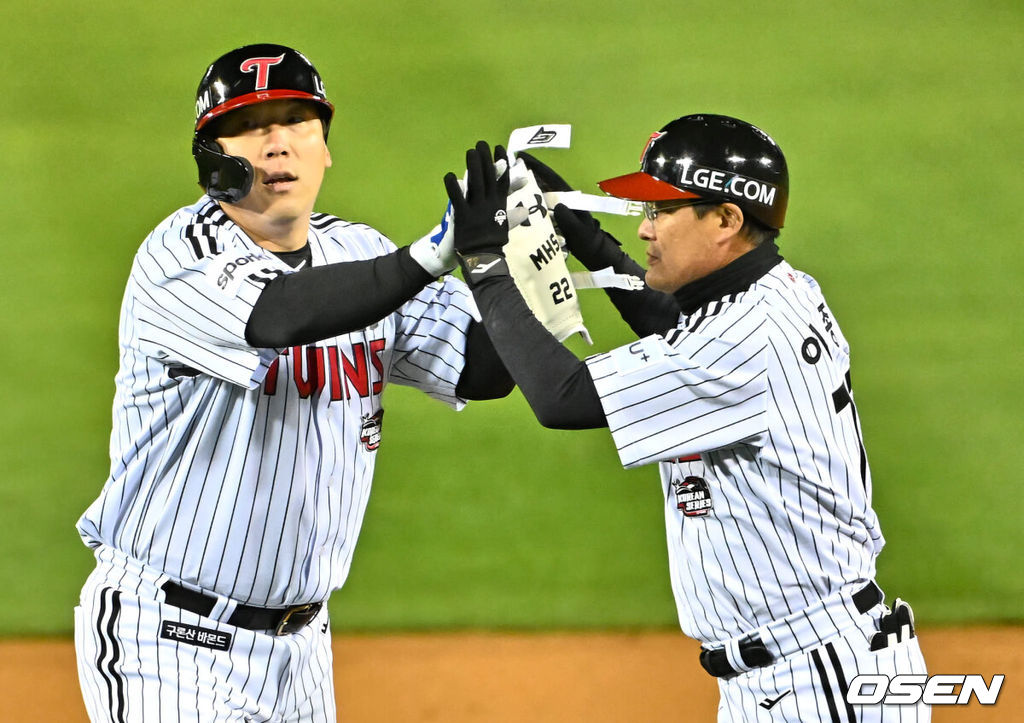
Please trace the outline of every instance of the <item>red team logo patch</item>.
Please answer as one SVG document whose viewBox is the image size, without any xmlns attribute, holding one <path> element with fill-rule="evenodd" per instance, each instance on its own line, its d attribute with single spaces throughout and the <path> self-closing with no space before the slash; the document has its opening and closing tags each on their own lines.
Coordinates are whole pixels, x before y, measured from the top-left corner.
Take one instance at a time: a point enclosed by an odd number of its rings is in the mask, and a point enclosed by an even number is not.
<svg viewBox="0 0 1024 723">
<path fill-rule="evenodd" d="M 682 480 L 672 482 L 676 497 L 677 507 L 687 517 L 707 516 L 712 508 L 712 500 L 709 485 L 702 477 L 688 476 Z"/>
</svg>

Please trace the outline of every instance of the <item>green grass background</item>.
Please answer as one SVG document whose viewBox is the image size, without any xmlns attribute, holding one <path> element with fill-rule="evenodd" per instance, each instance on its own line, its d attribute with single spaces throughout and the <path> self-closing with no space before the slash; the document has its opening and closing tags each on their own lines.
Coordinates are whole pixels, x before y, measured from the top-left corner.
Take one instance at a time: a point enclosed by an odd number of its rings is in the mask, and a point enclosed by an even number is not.
<svg viewBox="0 0 1024 723">
<path fill-rule="evenodd" d="M 911 600 L 925 624 L 1023 619 L 1021 454 L 1022 262 L 1024 5 L 1016 0 L 684 3 L 481 1 L 171 3 L 17 0 L 4 6 L 0 117 L 4 269 L 0 330 L 6 349 L 0 362 L 0 634 L 68 633 L 79 588 L 92 563 L 73 526 L 105 479 L 119 299 L 134 251 L 152 225 L 197 196 L 189 147 L 195 86 L 209 61 L 236 45 L 267 40 L 295 45 L 316 62 L 338 111 L 330 139 L 334 160 L 319 209 L 372 224 L 404 245 L 432 226 L 446 201 L 441 180 L 479 137 L 501 143 L 514 127 L 546 122 L 573 123 L 573 149 L 545 151 L 543 157 L 586 191 L 600 178 L 633 170 L 648 134 L 675 117 L 700 110 L 737 115 L 760 125 L 778 140 L 789 158 L 793 195 L 781 246 L 790 262 L 818 277 L 853 348 L 856 389 L 887 547 L 879 560 L 882 587 Z M 540 429 L 519 395 L 454 413 L 414 392 L 392 387 L 375 488 L 349 584 L 331 600 L 338 629 L 673 627 L 657 471 L 622 471 L 606 431 L 562 432 Z M 597 291 L 582 300 L 597 351 L 609 349 L 631 338 Z M 639 255 L 634 218 L 605 224 Z"/>
</svg>

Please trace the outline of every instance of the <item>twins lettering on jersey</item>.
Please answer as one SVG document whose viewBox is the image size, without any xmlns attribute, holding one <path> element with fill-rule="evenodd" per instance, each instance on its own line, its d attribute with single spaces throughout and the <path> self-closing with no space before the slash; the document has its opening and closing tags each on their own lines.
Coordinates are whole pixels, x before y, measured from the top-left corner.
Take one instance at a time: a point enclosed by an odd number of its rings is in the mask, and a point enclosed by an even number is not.
<svg viewBox="0 0 1024 723">
<path fill-rule="evenodd" d="M 381 355 L 386 348 L 386 339 L 373 339 L 366 342 L 352 343 L 347 352 L 339 345 L 319 346 L 300 346 L 287 349 L 271 364 L 264 379 L 263 394 L 270 396 L 277 394 L 281 382 L 287 383 L 289 376 L 301 398 L 308 398 L 325 390 L 329 392 L 331 401 L 338 401 L 356 396 L 363 398 L 379 396 L 383 387 L 384 371 Z"/>
</svg>

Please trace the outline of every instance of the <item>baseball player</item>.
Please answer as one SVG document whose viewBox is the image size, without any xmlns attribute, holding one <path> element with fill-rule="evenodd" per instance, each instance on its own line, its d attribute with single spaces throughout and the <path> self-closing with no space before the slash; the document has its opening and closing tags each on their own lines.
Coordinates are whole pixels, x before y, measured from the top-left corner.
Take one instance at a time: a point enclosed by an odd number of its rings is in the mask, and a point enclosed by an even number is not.
<svg viewBox="0 0 1024 723">
<path fill-rule="evenodd" d="M 490 149 L 483 141 L 467 154 L 470 180 L 465 194 L 451 175 L 444 180 L 454 208 L 455 247 L 495 346 L 543 426 L 566 429 L 608 427 L 625 468 L 655 463 L 660 467 L 672 585 L 682 631 L 703 643 L 699 662 L 720 683 L 719 721 L 927 721 L 927 708 L 854 706 L 847 702 L 847 683 L 858 673 L 925 673 L 909 606 L 897 599 L 890 610 L 873 578 L 883 539 L 871 501 L 872 485 L 851 385 L 849 347 L 815 280 L 782 259 L 775 241 L 784 222 L 788 198 L 788 170 L 782 151 L 766 133 L 736 118 L 702 114 L 674 119 L 649 138 L 639 172 L 606 180 L 599 185 L 614 196 L 643 202 L 645 213 L 638 235 L 646 244 L 646 272 L 587 214 L 556 205 L 554 217 L 570 251 L 592 270 L 609 267 L 646 278 L 641 291 L 609 290 L 609 296 L 639 339 L 581 362 L 531 317 L 508 275 L 502 251 L 508 229 L 494 217 L 504 207 L 506 178 L 489 175 Z M 546 190 L 569 190 L 563 179 L 534 158 L 520 154 Z M 680 685 L 680 720 L 687 719 L 684 680 Z"/>
<path fill-rule="evenodd" d="M 262 44 L 234 49 L 211 64 L 198 87 L 193 151 L 204 196 L 172 214 L 145 239 L 133 262 L 120 314 L 120 352 L 110 445 L 111 471 L 101 493 L 78 521 L 78 531 L 98 561 L 75 609 L 76 652 L 84 701 L 92 721 L 335 721 L 327 598 L 346 581 L 370 492 L 376 454 L 384 442 L 382 392 L 389 382 L 412 386 L 458 410 L 467 400 L 504 397 L 513 387 L 481 325 L 465 284 L 445 274 L 456 264 L 444 227 L 400 250 L 375 229 L 312 210 L 331 157 L 326 142 L 333 111 L 319 74 L 305 56 L 286 46 Z"/>
</svg>

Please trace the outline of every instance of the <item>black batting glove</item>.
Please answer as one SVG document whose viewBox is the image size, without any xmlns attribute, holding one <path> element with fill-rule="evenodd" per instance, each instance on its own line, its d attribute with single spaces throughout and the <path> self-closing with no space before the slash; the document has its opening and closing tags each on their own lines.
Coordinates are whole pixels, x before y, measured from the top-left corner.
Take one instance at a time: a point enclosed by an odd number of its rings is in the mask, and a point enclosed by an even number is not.
<svg viewBox="0 0 1024 723">
<path fill-rule="evenodd" d="M 602 230 L 598 221 L 589 212 L 572 210 L 560 203 L 554 209 L 553 220 L 560 234 L 565 239 L 568 250 L 583 263 L 586 268 L 593 271 L 612 266 L 621 259 L 623 253 L 617 240 Z M 521 158 L 528 169 L 532 171 L 541 190 L 545 192 L 566 192 L 574 190 L 561 176 L 548 166 L 527 153 L 519 151 L 516 158 Z"/>
<path fill-rule="evenodd" d="M 454 244 L 465 279 L 471 286 L 493 276 L 507 276 L 509 272 L 504 257 L 503 248 L 508 242 L 508 228 L 506 205 L 509 183 L 507 156 L 503 148 L 497 146 L 493 160 L 488 143 L 479 140 L 475 147 L 466 152 L 466 190 L 464 194 L 456 174 L 448 173 L 443 179 L 452 206 Z M 496 176 L 494 162 L 505 160 L 505 167 L 500 176 Z"/>
<path fill-rule="evenodd" d="M 532 171 L 540 189 L 544 192 L 566 192 L 574 190 L 569 184 L 551 168 L 527 153 L 520 150 L 516 155 L 517 158 L 522 159 L 527 168 Z"/>
<path fill-rule="evenodd" d="M 598 222 L 590 213 L 573 210 L 563 204 L 558 204 L 553 211 L 553 220 L 559 232 L 565 240 L 568 249 L 590 272 L 611 266 L 618 268 L 619 263 L 625 255 L 618 240 L 603 230 Z"/>
</svg>

